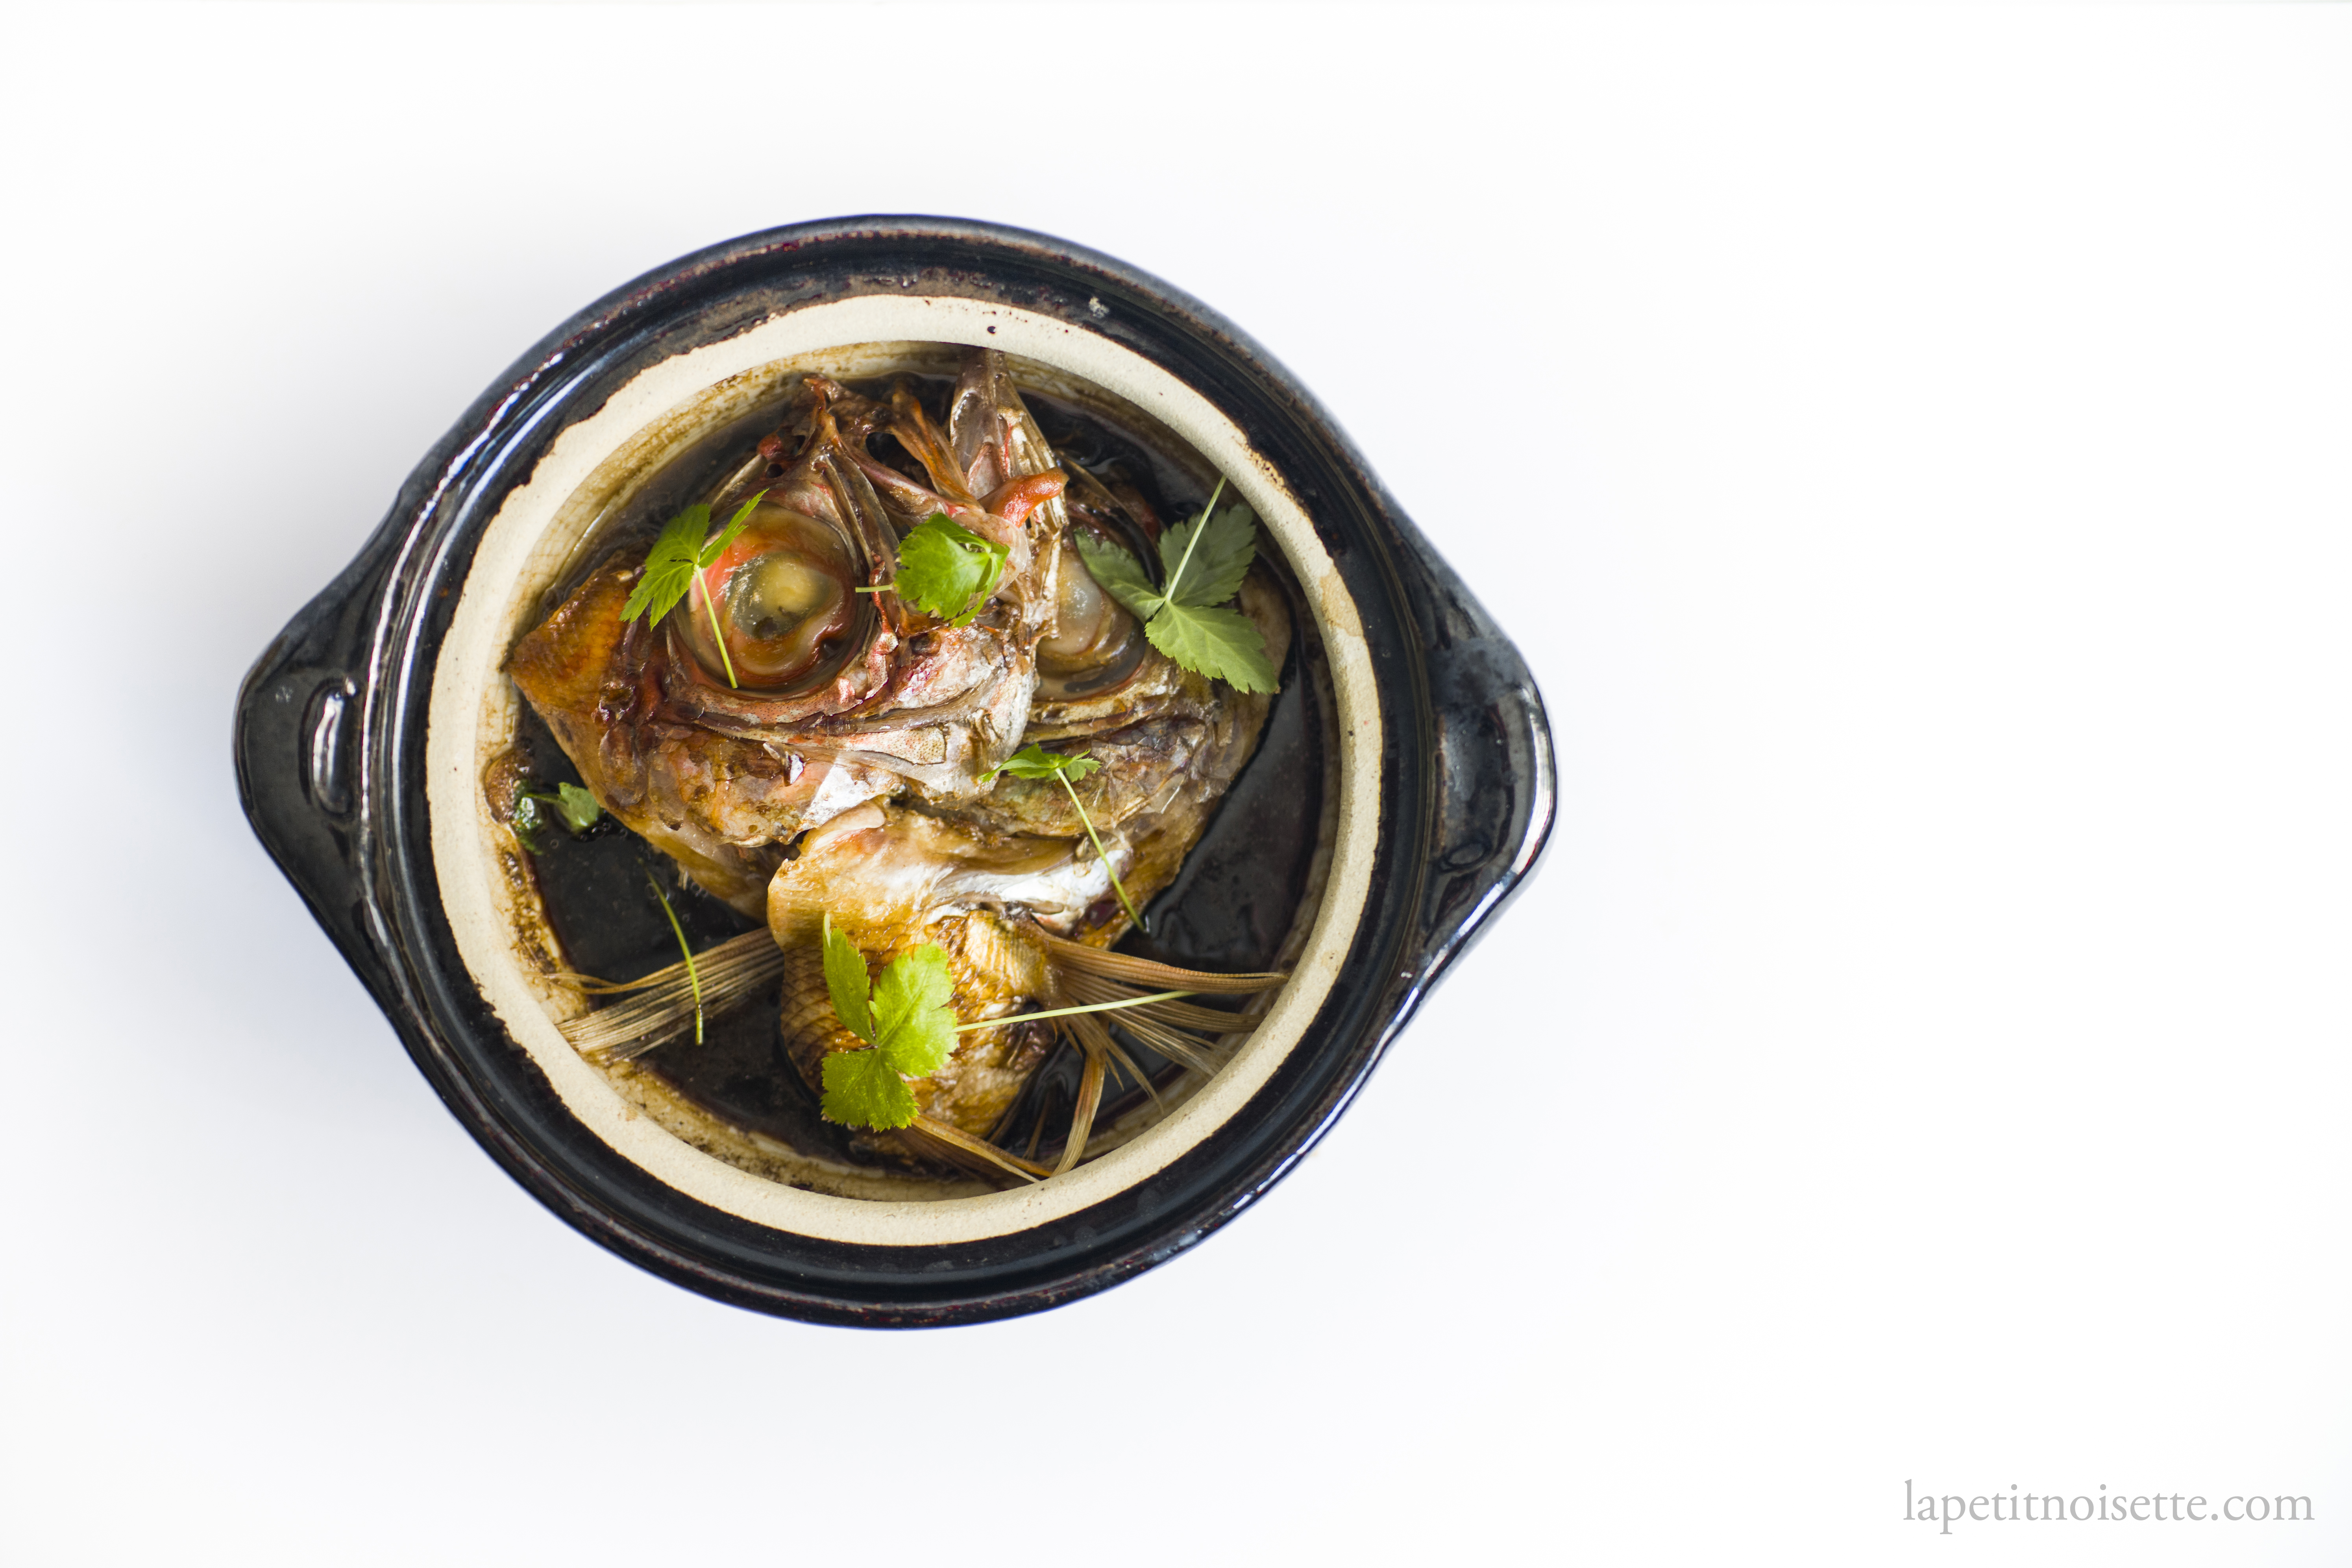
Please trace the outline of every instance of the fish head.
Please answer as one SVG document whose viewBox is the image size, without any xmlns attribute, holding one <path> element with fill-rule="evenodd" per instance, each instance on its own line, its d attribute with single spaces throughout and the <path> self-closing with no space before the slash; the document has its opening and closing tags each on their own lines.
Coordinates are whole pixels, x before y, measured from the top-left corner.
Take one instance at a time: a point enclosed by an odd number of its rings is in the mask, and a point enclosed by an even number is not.
<svg viewBox="0 0 2352 1568">
<path fill-rule="evenodd" d="M 744 515 L 745 527 L 690 578 L 687 593 L 658 624 L 625 613 L 644 559 L 627 550 L 607 558 L 511 654 L 508 669 L 607 810 L 669 851 L 738 907 L 756 901 L 774 857 L 797 834 L 863 801 L 916 791 L 934 804 L 976 799 L 990 788 L 991 771 L 1020 746 L 1035 688 L 1038 641 L 1052 632 L 1066 520 L 1059 500 L 1066 480 L 996 357 L 973 351 L 943 428 L 904 385 L 886 400 L 866 397 L 821 376 L 803 377 L 755 450 L 708 496 L 713 521 Z M 894 593 L 901 541 L 925 519 L 940 514 L 1000 548 L 1004 564 L 983 603 L 953 618 L 927 613 Z M 709 872 L 739 850 L 751 856 L 737 877 Z"/>
</svg>

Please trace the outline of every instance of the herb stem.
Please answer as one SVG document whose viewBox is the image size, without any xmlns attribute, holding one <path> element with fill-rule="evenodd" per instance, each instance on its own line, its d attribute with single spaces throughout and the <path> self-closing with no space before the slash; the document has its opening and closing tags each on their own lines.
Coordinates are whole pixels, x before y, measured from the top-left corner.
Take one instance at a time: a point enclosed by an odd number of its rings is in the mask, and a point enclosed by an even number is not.
<svg viewBox="0 0 2352 1568">
<path fill-rule="evenodd" d="M 966 601 L 964 607 L 955 617 L 941 617 L 950 619 L 951 625 L 966 625 L 965 617 L 975 613 L 996 585 L 996 580 L 992 577 L 988 584 Z M 891 582 L 869 586 L 858 586 L 852 589 L 853 593 L 894 593 L 898 590 L 896 579 Z"/>
<path fill-rule="evenodd" d="M 1062 783 L 1097 855 L 1105 868 L 1120 904 L 1136 928 L 1149 934 L 1149 928 L 1130 900 L 1087 811 L 1065 772 L 1057 771 L 1055 776 Z"/>
<path fill-rule="evenodd" d="M 1200 540 L 1206 532 L 1210 516 L 1225 483 L 1224 476 L 1220 474 L 1211 495 L 1195 522 L 1194 531 L 1188 542 L 1185 552 L 1169 581 L 1162 595 L 1166 600 L 1174 601 L 1179 583 Z"/>
<path fill-rule="evenodd" d="M 652 873 L 647 871 L 648 881 L 672 928 L 683 954 L 690 988 L 695 1003 L 696 1041 L 698 1046 L 704 1039 L 704 1019 L 702 993 L 693 953 L 685 937 L 680 924 L 668 900 Z"/>
<path fill-rule="evenodd" d="M 703 601 L 728 679 L 730 689 L 740 689 L 731 664 L 724 634 L 715 610 L 715 603 L 710 595 L 701 568 L 695 571 L 692 581 L 695 586 L 700 589 Z"/>
<path fill-rule="evenodd" d="M 1131 1008 L 1155 1003 L 1197 994 L 1193 991 L 1175 990 L 1142 996 L 1013 1016 L 957 1026 L 958 1034 L 1035 1020 Z"/>
</svg>

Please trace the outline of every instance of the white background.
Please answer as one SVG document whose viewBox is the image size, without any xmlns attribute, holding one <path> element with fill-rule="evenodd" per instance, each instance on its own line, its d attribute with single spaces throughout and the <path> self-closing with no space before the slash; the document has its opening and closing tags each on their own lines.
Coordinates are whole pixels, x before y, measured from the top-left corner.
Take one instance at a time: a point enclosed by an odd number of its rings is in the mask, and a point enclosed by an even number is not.
<svg viewBox="0 0 2352 1568">
<path fill-rule="evenodd" d="M 2347 584 L 2352 554 L 2352 19 L 2344 9 L 1503 10 L 95 9 L 0 17 L 6 552 L 5 1247 L 0 1250 L 0 1554 L 13 1563 L 597 1563 L 653 1561 L 1318 1562 L 2322 1563 L 2352 1550 L 2352 1003 Z M 683 251 L 770 224 L 869 210 L 973 215 L 1061 234 L 1157 272 L 1231 315 L 1316 390 L 1530 658 L 1551 708 L 1565 787 L 1550 859 L 1311 1162 L 1199 1251 L 1107 1295 L 1026 1321 L 902 1336 L 808 1327 L 726 1310 L 635 1271 L 542 1213 L 448 1118 L 240 820 L 227 760 L 235 685 L 274 631 L 358 549 L 425 448 L 511 360 L 582 303 Z M 2305 1493 L 2313 1523 L 1906 1524 L 1905 1480 L 1937 1492 Z"/>
</svg>

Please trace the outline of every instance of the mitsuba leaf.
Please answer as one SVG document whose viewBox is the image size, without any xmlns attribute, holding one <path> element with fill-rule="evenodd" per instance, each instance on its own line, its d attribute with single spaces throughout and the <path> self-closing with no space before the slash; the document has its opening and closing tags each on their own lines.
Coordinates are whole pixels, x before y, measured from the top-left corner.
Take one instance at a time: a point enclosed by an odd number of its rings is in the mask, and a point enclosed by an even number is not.
<svg viewBox="0 0 2352 1568">
<path fill-rule="evenodd" d="M 1034 780 L 1050 778 L 1060 773 L 1074 781 L 1082 780 L 1100 767 L 1099 762 L 1087 756 L 1050 752 L 1033 742 L 983 774 L 981 783 L 992 782 L 1000 773 L 1009 773 L 1019 778 Z"/>
<path fill-rule="evenodd" d="M 719 536 L 700 550 L 696 559 L 697 569 L 706 570 L 715 565 L 727 548 L 746 528 L 752 514 L 767 492 L 763 490 L 755 494 L 740 505 Z"/>
<path fill-rule="evenodd" d="M 1187 670 L 1227 681 L 1243 692 L 1277 690 L 1277 676 L 1256 625 L 1235 610 L 1217 607 L 1234 597 L 1255 556 L 1255 515 L 1244 502 L 1215 511 L 1213 499 L 1198 517 L 1164 531 L 1157 545 L 1166 574 L 1166 592 L 1152 589 L 1137 558 L 1124 549 L 1078 531 L 1071 535 L 1087 569 L 1102 587 L 1139 619 L 1151 644 Z"/>
<path fill-rule="evenodd" d="M 1080 528 L 1070 535 L 1087 570 L 1097 583 L 1141 621 L 1148 622 L 1167 601 L 1150 584 L 1139 563 L 1128 550 L 1117 544 L 1097 540 Z"/>
<path fill-rule="evenodd" d="M 872 1048 L 828 1054 L 822 1063 L 823 1094 L 820 1110 L 824 1118 L 838 1123 L 886 1131 L 906 1127 L 913 1122 L 919 1110 L 912 1092 L 881 1050 Z"/>
<path fill-rule="evenodd" d="M 1255 625 L 1237 611 L 1227 608 L 1195 608 L 1171 603 L 1144 626 L 1150 643 L 1183 668 L 1227 682 L 1242 692 L 1271 692 L 1277 689 L 1277 674 L 1266 654 L 1264 639 Z"/>
<path fill-rule="evenodd" d="M 834 1007 L 843 1026 L 853 1035 L 870 1043 L 875 1036 L 868 1011 L 869 977 L 864 956 L 853 942 L 832 928 L 829 913 L 825 918 L 823 931 L 824 974 Z"/>
<path fill-rule="evenodd" d="M 671 519 L 648 552 L 646 562 L 648 567 L 695 563 L 709 528 L 710 513 L 708 504 L 698 503 L 686 509 Z"/>
<path fill-rule="evenodd" d="M 898 545 L 899 569 L 892 588 L 910 605 L 960 626 L 969 625 L 995 590 L 1010 550 L 957 524 L 942 513 L 934 513 L 915 527 Z"/>
<path fill-rule="evenodd" d="M 643 574 L 624 605 L 623 617 L 625 622 L 650 612 L 651 623 L 657 626 L 690 588 L 695 574 L 714 564 L 726 548 L 743 530 L 766 492 L 762 490 L 740 505 L 717 539 L 705 543 L 711 516 L 709 505 L 697 502 L 671 519 L 646 554 Z"/>
<path fill-rule="evenodd" d="M 1246 503 L 1237 502 L 1211 517 L 1206 513 L 1191 522 L 1180 523 L 1163 531 L 1158 546 L 1167 574 L 1169 598 L 1180 605 L 1204 609 L 1233 599 L 1255 557 L 1255 516 Z"/>
<path fill-rule="evenodd" d="M 956 1016 L 951 1005 L 953 988 L 946 952 L 936 944 L 924 943 L 893 959 L 874 988 L 872 1006 L 875 1047 L 901 1075 L 919 1079 L 938 1070 L 952 1055 L 956 1042 Z"/>
<path fill-rule="evenodd" d="M 926 1077 L 943 1067 L 955 1049 L 957 1019 L 951 1005 L 953 985 L 946 952 L 936 944 L 925 943 L 894 958 L 869 991 L 866 961 L 854 942 L 833 929 L 828 915 L 823 931 L 824 979 L 837 1016 L 850 1033 L 871 1043 L 871 1048 L 830 1054 L 824 1059 L 821 1112 L 829 1121 L 886 1131 L 909 1125 L 917 1116 L 917 1104 L 903 1079 Z"/>
<path fill-rule="evenodd" d="M 509 825 L 525 849 L 536 855 L 541 851 L 540 836 L 550 825 L 551 815 L 575 837 L 584 833 L 597 822 L 604 812 L 589 790 L 567 781 L 559 784 L 555 792 L 526 791 L 517 795 Z"/>
<path fill-rule="evenodd" d="M 522 794 L 516 798 L 509 825 L 522 847 L 535 856 L 542 851 L 540 837 L 547 825 L 539 799 L 529 794 Z"/>
<path fill-rule="evenodd" d="M 569 831 L 576 835 L 586 832 L 602 816 L 602 809 L 593 795 L 583 786 L 568 782 L 559 784 L 555 796 L 551 804 Z"/>
<path fill-rule="evenodd" d="M 689 590 L 694 570 L 692 562 L 667 562 L 657 567 L 649 565 L 644 572 L 624 607 L 624 620 L 632 620 L 649 613 L 652 624 L 657 625 Z"/>
<path fill-rule="evenodd" d="M 688 591 L 709 524 L 709 508 L 698 503 L 683 510 L 669 521 L 648 552 L 642 575 L 624 605 L 623 619 L 633 620 L 650 612 L 652 624 L 657 625 Z"/>
</svg>

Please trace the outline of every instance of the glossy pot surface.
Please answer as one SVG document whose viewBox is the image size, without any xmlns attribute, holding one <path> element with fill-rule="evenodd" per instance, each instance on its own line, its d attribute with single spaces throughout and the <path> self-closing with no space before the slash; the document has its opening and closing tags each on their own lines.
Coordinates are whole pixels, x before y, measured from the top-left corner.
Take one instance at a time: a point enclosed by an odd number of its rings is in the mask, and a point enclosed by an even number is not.
<svg viewBox="0 0 2352 1568">
<path fill-rule="evenodd" d="M 1191 1246 L 1272 1186 L 1333 1122 L 1435 981 L 1535 868 L 1553 816 L 1552 753 L 1541 702 L 1518 654 L 1414 529 L 1314 399 L 1249 340 L 1196 300 L 1113 259 L 1033 233 L 945 219 L 875 217 L 797 226 L 749 236 L 663 267 L 582 311 L 522 358 L 425 458 L 359 558 L 280 634 L 249 673 L 238 704 L 235 752 L 242 798 L 257 833 L 379 1003 L 443 1100 L 503 1166 L 559 1215 L 626 1258 L 714 1298 L 783 1316 L 874 1326 L 943 1325 L 1041 1310 L 1113 1284 Z M 1343 782 L 1357 805 L 1342 851 L 1346 921 L 1286 1051 L 1211 1125 L 1134 1182 L 1073 1188 L 1037 1222 L 878 1242 L 855 1228 L 794 1227 L 625 1155 L 510 1027 L 437 863 L 428 751 L 437 677 L 446 689 L 467 634 L 451 635 L 477 558 L 530 484 L 562 467 L 565 437 L 632 418 L 630 399 L 661 373 L 821 318 L 903 321 L 918 302 L 937 310 L 940 339 L 991 344 L 997 324 L 1078 363 L 1110 363 L 1227 435 L 1236 466 L 1295 522 L 1286 551 L 1344 663 Z"/>
</svg>

